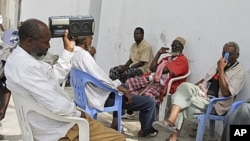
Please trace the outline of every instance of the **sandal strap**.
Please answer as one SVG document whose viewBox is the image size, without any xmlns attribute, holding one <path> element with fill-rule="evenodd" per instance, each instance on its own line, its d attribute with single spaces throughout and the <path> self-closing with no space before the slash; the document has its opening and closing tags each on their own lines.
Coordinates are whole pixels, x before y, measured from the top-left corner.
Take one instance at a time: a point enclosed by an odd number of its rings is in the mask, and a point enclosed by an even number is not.
<svg viewBox="0 0 250 141">
<path fill-rule="evenodd" d="M 175 123 L 172 122 L 168 119 L 166 119 L 167 122 L 169 126 L 174 127 L 175 127 Z"/>
</svg>

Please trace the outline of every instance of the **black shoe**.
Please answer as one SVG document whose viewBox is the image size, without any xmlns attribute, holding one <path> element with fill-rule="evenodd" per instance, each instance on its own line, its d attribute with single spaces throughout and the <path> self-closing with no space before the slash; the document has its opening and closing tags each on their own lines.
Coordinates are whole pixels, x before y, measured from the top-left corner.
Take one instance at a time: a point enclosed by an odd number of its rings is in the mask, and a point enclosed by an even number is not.
<svg viewBox="0 0 250 141">
<path fill-rule="evenodd" d="M 148 138 L 157 136 L 159 131 L 155 129 L 153 130 L 155 131 L 148 133 L 146 133 L 140 130 L 139 132 L 138 130 L 137 136 L 139 137 L 143 137 Z"/>
</svg>

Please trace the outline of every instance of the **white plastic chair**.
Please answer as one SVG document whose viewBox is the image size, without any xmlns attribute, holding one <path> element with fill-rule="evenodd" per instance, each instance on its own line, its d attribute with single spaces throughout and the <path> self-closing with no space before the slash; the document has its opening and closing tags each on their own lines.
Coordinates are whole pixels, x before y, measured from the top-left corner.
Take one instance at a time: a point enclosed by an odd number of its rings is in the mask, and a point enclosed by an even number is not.
<svg viewBox="0 0 250 141">
<path fill-rule="evenodd" d="M 169 98 L 171 97 L 170 90 L 172 83 L 175 81 L 186 78 L 190 75 L 191 71 L 190 68 L 188 72 L 188 73 L 182 76 L 175 77 L 169 80 L 171 81 L 168 82 L 168 86 L 166 96 L 162 99 L 164 100 L 160 103 L 159 110 L 159 121 L 163 121 L 165 118 L 165 114 L 167 106 L 168 101 L 169 103 L 168 98 Z"/>
<path fill-rule="evenodd" d="M 29 123 L 28 118 L 28 114 L 30 111 L 34 111 L 37 112 L 42 115 L 50 118 L 55 120 L 67 122 L 72 122 L 78 125 L 79 129 L 79 141 L 89 141 L 89 124 L 87 120 L 83 118 L 71 117 L 60 116 L 53 113 L 47 109 L 43 108 L 33 101 L 24 97 L 17 93 L 12 93 L 12 95 L 16 111 L 17 116 L 21 130 L 22 134 L 22 137 L 23 141 L 34 141 L 33 135 L 32 133 L 32 129 Z"/>
</svg>

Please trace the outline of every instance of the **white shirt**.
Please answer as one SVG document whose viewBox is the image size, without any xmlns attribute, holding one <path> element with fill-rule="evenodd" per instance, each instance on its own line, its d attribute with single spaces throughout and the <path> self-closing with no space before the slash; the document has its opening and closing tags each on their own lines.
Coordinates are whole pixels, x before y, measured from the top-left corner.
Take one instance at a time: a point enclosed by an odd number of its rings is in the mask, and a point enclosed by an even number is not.
<svg viewBox="0 0 250 141">
<path fill-rule="evenodd" d="M 118 86 L 122 84 L 121 83 L 118 79 L 114 81 L 113 82 L 96 62 L 89 52 L 80 47 L 76 46 L 74 49 L 74 55 L 72 58 L 72 63 L 73 67 L 78 68 L 82 70 L 87 73 L 88 73 L 96 78 L 106 85 L 107 85 L 113 88 L 113 89 L 117 89 Z M 97 109 L 102 111 L 104 107 L 105 102 L 107 99 L 110 93 L 111 92 L 98 88 L 91 84 L 87 84 L 86 89 L 86 94 L 89 105 Z"/>
<path fill-rule="evenodd" d="M 7 79 L 6 83 L 8 88 L 14 93 L 18 93 L 30 99 L 35 101 L 37 104 L 41 105 L 56 114 L 61 115 L 73 117 L 80 117 L 80 112 L 76 110 L 76 106 L 70 99 L 68 94 L 61 88 L 59 84 L 65 77 L 68 73 L 71 67 L 70 60 L 73 54 L 65 50 L 62 53 L 58 60 L 57 64 L 52 66 L 46 63 L 41 60 L 37 60 L 20 47 L 18 46 L 11 54 L 8 58 L 5 67 L 5 74 Z M 30 121 L 35 140 L 44 141 L 55 141 L 62 137 L 64 137 L 69 129 L 73 126 L 73 123 L 67 123 L 54 120 L 48 118 L 40 115 L 35 112 L 31 112 L 33 113 L 29 113 L 28 117 Z"/>
</svg>

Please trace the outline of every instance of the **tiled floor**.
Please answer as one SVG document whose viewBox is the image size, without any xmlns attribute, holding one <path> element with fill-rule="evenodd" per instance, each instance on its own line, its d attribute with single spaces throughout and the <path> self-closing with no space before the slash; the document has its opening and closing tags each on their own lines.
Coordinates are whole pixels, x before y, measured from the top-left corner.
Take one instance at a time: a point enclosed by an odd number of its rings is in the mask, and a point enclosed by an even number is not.
<svg viewBox="0 0 250 141">
<path fill-rule="evenodd" d="M 21 133 L 15 111 L 14 105 L 12 100 L 11 98 L 9 105 L 8 110 L 7 108 L 6 118 L 2 120 L 2 127 L 0 127 L 0 134 L 5 136 L 4 137 L 4 141 L 22 141 Z M 124 133 L 127 139 L 127 141 L 165 141 L 165 140 L 169 135 L 168 133 L 164 131 L 160 131 L 158 135 L 158 136 L 151 138 L 138 138 L 136 135 L 138 131 L 140 128 L 140 124 L 138 120 L 138 112 L 134 112 L 136 113 L 136 119 L 134 120 L 123 120 Z M 190 130 L 196 126 L 193 123 L 186 121 L 183 127 L 181 137 L 178 138 L 179 141 L 195 141 L 195 137 L 190 137 L 188 131 L 192 131 L 194 130 Z M 102 113 L 98 115 L 98 120 L 100 120 L 105 126 L 109 127 L 111 122 L 112 116 L 112 114 L 108 113 Z M 216 137 L 218 138 L 214 139 L 219 141 L 220 137 Z M 71 92 L 69 88 L 65 88 L 70 92 Z M 204 139 L 204 141 L 206 140 L 208 139 Z"/>
</svg>

